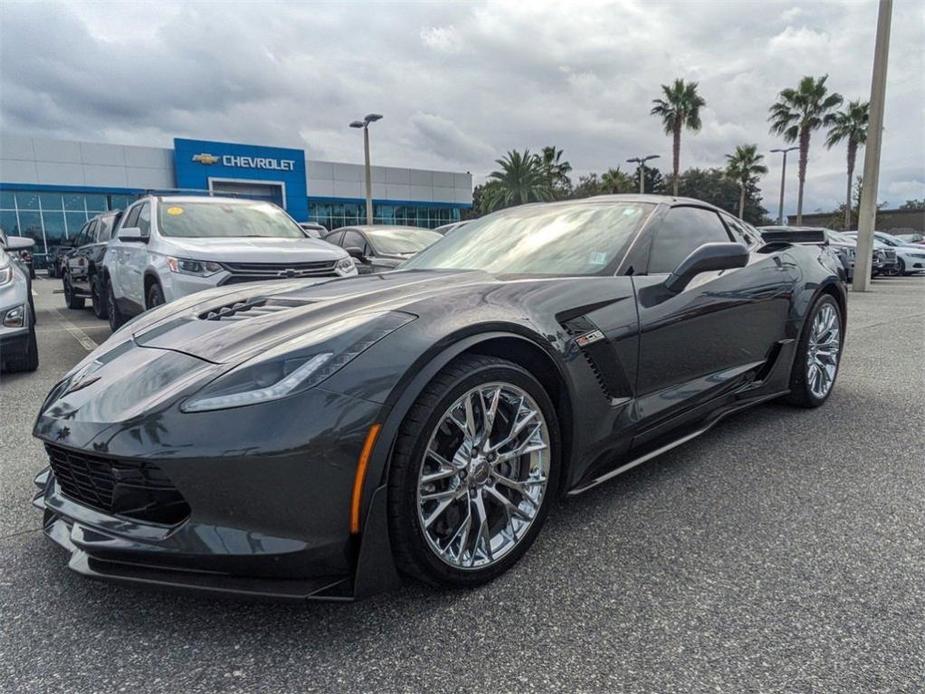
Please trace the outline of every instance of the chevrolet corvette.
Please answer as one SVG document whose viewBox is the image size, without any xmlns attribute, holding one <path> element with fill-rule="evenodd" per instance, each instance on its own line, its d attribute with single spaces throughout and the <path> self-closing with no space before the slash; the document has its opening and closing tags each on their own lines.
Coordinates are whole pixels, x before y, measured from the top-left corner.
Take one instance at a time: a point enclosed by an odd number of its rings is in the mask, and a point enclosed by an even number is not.
<svg viewBox="0 0 925 694">
<path fill-rule="evenodd" d="M 35 478 L 45 535 L 70 553 L 69 568 L 87 576 L 128 583 L 276 598 L 353 599 L 394 587 L 405 577 L 448 588 L 479 585 L 510 569 L 528 550 L 558 497 L 576 495 L 695 437 L 735 411 L 775 399 L 814 408 L 828 400 L 837 376 L 847 317 L 844 271 L 822 236 L 760 233 L 734 216 L 695 200 L 660 196 L 622 195 L 510 208 L 481 218 L 448 235 L 392 272 L 321 280 L 282 280 L 206 290 L 148 311 L 122 327 L 55 385 L 39 411 L 33 434 L 44 444 L 50 466 Z"/>
</svg>

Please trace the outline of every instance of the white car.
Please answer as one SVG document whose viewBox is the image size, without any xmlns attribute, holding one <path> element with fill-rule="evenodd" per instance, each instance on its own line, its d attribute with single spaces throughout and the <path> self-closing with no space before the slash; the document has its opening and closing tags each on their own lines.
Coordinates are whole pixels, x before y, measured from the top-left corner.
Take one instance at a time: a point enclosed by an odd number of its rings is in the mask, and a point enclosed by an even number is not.
<svg viewBox="0 0 925 694">
<path fill-rule="evenodd" d="M 103 284 L 111 327 L 115 330 L 129 318 L 153 307 L 205 289 L 245 282 L 277 279 L 346 277 L 358 274 L 353 261 L 345 251 L 319 240 L 307 238 L 296 222 L 277 206 L 267 202 L 222 197 L 149 195 L 141 198 L 125 210 L 115 235 L 108 245 L 103 262 Z"/>
<path fill-rule="evenodd" d="M 908 275 L 925 271 L 925 247 L 905 242 L 899 238 L 883 232 L 874 231 L 875 242 L 879 242 L 882 246 L 895 252 L 897 266 L 894 274 Z M 843 234 L 855 240 L 857 236 L 856 230 Z"/>
<path fill-rule="evenodd" d="M 31 289 L 31 280 L 28 269 L 19 259 L 19 251 L 32 249 L 34 240 L 21 237 L 6 237 L 0 229 L 0 370 L 12 371 L 34 371 L 38 368 L 39 360 L 35 330 L 35 312 Z"/>
</svg>

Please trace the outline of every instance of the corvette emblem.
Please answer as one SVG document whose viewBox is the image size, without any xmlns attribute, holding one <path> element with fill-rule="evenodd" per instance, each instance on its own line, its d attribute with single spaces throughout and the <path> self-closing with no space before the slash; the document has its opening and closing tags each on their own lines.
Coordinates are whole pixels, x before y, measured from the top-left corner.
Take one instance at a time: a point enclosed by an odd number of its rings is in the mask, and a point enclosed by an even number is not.
<svg viewBox="0 0 925 694">
<path fill-rule="evenodd" d="M 200 163 L 206 165 L 211 165 L 216 163 L 219 161 L 219 157 L 212 155 L 208 153 L 201 153 L 193 156 L 192 161 Z"/>
</svg>

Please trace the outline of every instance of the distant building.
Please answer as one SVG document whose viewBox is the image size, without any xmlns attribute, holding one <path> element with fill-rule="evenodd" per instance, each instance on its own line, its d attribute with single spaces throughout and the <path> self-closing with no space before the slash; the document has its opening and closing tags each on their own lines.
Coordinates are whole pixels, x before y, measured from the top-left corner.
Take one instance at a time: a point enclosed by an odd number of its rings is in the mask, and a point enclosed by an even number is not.
<svg viewBox="0 0 925 694">
<path fill-rule="evenodd" d="M 876 220 L 876 230 L 893 233 L 901 233 L 914 231 L 925 232 L 925 210 L 919 209 L 915 210 L 899 209 L 882 209 L 877 211 Z M 836 224 L 840 226 L 844 216 L 842 212 L 819 213 L 803 214 L 802 221 L 803 226 L 810 226 L 831 227 Z M 795 224 L 795 216 L 790 216 L 790 222 Z"/>
</svg>

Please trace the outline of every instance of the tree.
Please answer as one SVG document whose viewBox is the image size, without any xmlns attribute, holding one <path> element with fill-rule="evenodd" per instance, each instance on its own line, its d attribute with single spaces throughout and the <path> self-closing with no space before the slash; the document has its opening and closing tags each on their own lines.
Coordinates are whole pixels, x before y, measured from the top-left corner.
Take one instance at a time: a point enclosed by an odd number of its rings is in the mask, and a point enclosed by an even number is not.
<svg viewBox="0 0 925 694">
<path fill-rule="evenodd" d="M 698 82 L 685 83 L 683 79 L 676 79 L 672 86 L 660 85 L 664 95 L 664 99 L 654 99 L 650 114 L 661 117 L 665 133 L 673 137 L 673 193 L 677 197 L 679 186 L 678 178 L 679 174 L 681 132 L 685 128 L 698 132 L 701 128 L 700 109 L 707 103 L 697 92 Z"/>
<path fill-rule="evenodd" d="M 570 198 L 577 199 L 590 197 L 603 194 L 603 185 L 598 174 L 592 172 L 587 175 L 579 177 L 578 184 L 574 186 Z"/>
<path fill-rule="evenodd" d="M 847 187 L 845 209 L 845 229 L 850 229 L 852 225 L 851 212 L 851 190 L 858 146 L 866 143 L 869 120 L 869 102 L 860 102 L 859 100 L 850 102 L 845 109 L 835 114 L 826 141 L 826 146 L 830 149 L 844 140 L 847 144 Z"/>
<path fill-rule="evenodd" d="M 572 184 L 568 174 L 572 169 L 571 163 L 562 160 L 563 150 L 558 149 L 554 146 L 547 146 L 542 149 L 541 161 L 543 172 L 556 198 L 566 198 L 571 191 Z"/>
<path fill-rule="evenodd" d="M 690 168 L 679 177 L 679 195 L 704 201 L 734 214 L 741 200 L 741 188 L 739 184 L 727 177 L 724 170 L 717 168 L 706 169 Z M 745 201 L 742 219 L 752 224 L 758 225 L 770 223 L 767 217 L 767 211 L 761 204 L 762 199 L 757 185 L 750 181 L 745 187 Z"/>
<path fill-rule="evenodd" d="M 898 209 L 905 210 L 925 210 L 925 199 L 912 199 L 904 202 Z"/>
<path fill-rule="evenodd" d="M 644 190 L 646 194 L 663 194 L 665 191 L 665 183 L 664 178 L 658 168 L 646 164 L 644 171 L 643 177 L 644 181 Z M 638 191 L 639 171 L 638 164 L 632 176 Z"/>
<path fill-rule="evenodd" d="M 727 164 L 725 175 L 741 187 L 738 214 L 739 218 L 744 218 L 746 192 L 750 184 L 756 186 L 760 176 L 767 173 L 769 169 L 761 162 L 765 157 L 757 152 L 757 144 L 738 145 L 733 155 L 726 154 Z"/>
<path fill-rule="evenodd" d="M 502 168 L 491 173 L 481 196 L 487 212 L 514 205 L 524 204 L 530 202 L 553 200 L 553 191 L 544 173 L 541 158 L 527 150 L 522 151 L 512 150 L 495 162 Z"/>
<path fill-rule="evenodd" d="M 805 182 L 811 133 L 821 127 L 828 127 L 833 123 L 835 117 L 832 111 L 842 103 L 842 97 L 836 93 L 829 93 L 825 84 L 828 74 L 817 79 L 810 76 L 804 76 L 796 89 L 785 89 L 780 92 L 778 101 L 770 107 L 769 120 L 771 124 L 770 133 L 781 135 L 789 143 L 798 141 L 799 146 L 798 199 L 796 224 L 801 226 Z"/>
<path fill-rule="evenodd" d="M 609 169 L 600 177 L 600 187 L 602 192 L 610 194 L 632 193 L 636 191 L 637 185 L 630 176 L 622 171 L 619 167 Z"/>
</svg>

